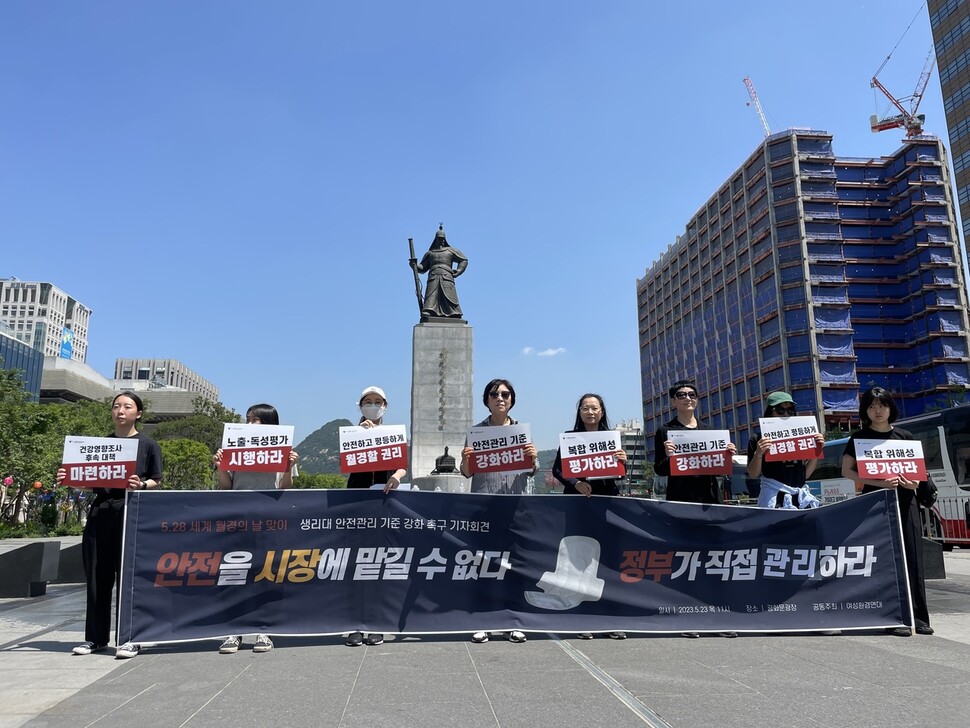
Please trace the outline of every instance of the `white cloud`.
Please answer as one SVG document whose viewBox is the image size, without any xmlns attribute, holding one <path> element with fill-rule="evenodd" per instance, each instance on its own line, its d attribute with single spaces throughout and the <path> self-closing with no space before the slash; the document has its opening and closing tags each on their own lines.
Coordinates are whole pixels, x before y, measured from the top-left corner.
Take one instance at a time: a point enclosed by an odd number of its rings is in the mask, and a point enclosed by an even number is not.
<svg viewBox="0 0 970 728">
<path fill-rule="evenodd" d="M 551 357 L 556 356 L 567 351 L 562 347 L 557 347 L 544 350 L 537 353 L 538 356 L 545 357 Z"/>
<path fill-rule="evenodd" d="M 528 356 L 530 355 L 535 351 L 533 347 L 529 346 L 525 346 L 521 351 L 521 352 L 524 356 Z"/>
</svg>

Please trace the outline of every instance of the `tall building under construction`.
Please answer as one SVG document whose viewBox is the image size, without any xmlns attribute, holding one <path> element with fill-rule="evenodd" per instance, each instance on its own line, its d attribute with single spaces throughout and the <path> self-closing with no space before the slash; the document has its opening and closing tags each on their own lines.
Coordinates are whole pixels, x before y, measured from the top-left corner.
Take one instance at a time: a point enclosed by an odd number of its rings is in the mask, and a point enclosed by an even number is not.
<svg viewBox="0 0 970 728">
<path fill-rule="evenodd" d="M 938 139 L 928 135 L 906 140 L 893 155 L 872 159 L 836 157 L 830 133 L 793 129 L 769 136 L 688 222 L 686 230 L 637 282 L 637 291 L 644 425 L 649 450 L 654 449 L 649 434 L 673 416 L 667 390 L 676 379 L 694 379 L 701 391 L 700 417 L 711 427 L 731 430 L 739 449 L 745 447 L 764 409 L 764 398 L 774 390 L 790 391 L 801 414 L 823 414 L 826 426 L 845 425 L 857 419 L 859 391 L 875 384 L 893 390 L 904 415 L 914 415 L 942 405 L 970 379 L 966 287 L 945 149 Z"/>
<path fill-rule="evenodd" d="M 963 0 L 929 0 L 927 4 L 933 37 L 949 137 L 949 145 L 954 169 L 956 194 L 963 224 L 964 241 L 970 228 L 970 2 Z"/>
</svg>

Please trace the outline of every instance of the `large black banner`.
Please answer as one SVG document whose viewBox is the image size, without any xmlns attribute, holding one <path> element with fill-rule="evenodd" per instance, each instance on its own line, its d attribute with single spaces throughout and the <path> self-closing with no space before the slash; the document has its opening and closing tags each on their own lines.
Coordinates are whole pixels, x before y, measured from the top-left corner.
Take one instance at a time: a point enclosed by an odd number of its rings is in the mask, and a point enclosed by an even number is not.
<svg viewBox="0 0 970 728">
<path fill-rule="evenodd" d="M 353 631 L 388 633 L 465 633 L 479 630 L 677 632 L 847 629 L 895 626 L 911 622 L 895 495 L 889 490 L 806 511 L 699 505 L 614 497 L 488 495 L 354 490 L 130 492 L 127 514 L 119 621 L 120 641 L 159 642 L 215 638 L 229 634 L 322 635 Z"/>
</svg>

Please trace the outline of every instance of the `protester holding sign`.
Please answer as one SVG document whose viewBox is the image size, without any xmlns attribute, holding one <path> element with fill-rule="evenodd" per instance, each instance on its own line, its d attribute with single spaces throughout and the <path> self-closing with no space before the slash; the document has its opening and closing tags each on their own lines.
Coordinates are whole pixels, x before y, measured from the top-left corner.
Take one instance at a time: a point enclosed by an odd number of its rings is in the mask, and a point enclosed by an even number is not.
<svg viewBox="0 0 970 728">
<path fill-rule="evenodd" d="M 668 391 L 672 405 L 678 414 L 666 425 L 658 429 L 655 435 L 655 474 L 667 477 L 666 500 L 708 504 L 721 503 L 718 477 L 710 474 L 690 475 L 680 475 L 672 474 L 670 457 L 676 454 L 675 444 L 669 436 L 670 431 L 685 430 L 700 430 L 709 429 L 695 416 L 699 401 L 698 391 L 694 383 L 686 380 L 679 380 Z M 728 441 L 724 450 L 733 455 L 736 451 L 736 446 Z"/>
<path fill-rule="evenodd" d="M 358 405 L 361 415 L 358 426 L 367 429 L 381 426 L 388 404 L 384 390 L 376 386 L 371 386 L 364 389 L 359 400 Z M 402 468 L 391 470 L 378 470 L 362 472 L 353 472 L 348 475 L 347 488 L 369 488 L 375 485 L 385 484 L 384 493 L 397 489 L 406 473 L 406 469 Z"/>
<path fill-rule="evenodd" d="M 554 476 L 563 486 L 563 494 L 602 495 L 613 496 L 620 495 L 616 477 L 599 477 L 581 478 L 569 477 L 569 473 L 563 474 L 563 454 L 561 446 L 557 453 L 552 471 Z M 574 426 L 570 433 L 611 431 L 605 405 L 600 394 L 586 393 L 579 400 Z M 627 454 L 621 448 L 617 447 L 605 455 L 617 464 L 620 471 L 625 473 Z M 617 434 L 614 443 L 620 439 Z M 607 462 L 607 468 L 612 463 Z"/>
<path fill-rule="evenodd" d="M 472 478 L 471 493 L 524 493 L 527 483 L 527 478 L 538 470 L 538 456 L 534 444 L 529 442 L 523 446 L 524 460 L 522 467 L 515 472 L 506 470 L 493 472 L 473 472 L 473 458 L 476 450 L 467 443 L 462 452 L 460 468 L 462 475 Z M 520 424 L 508 414 L 515 404 L 515 392 L 511 384 L 505 379 L 494 379 L 486 385 L 483 395 L 483 402 L 490 412 L 489 416 L 474 427 L 501 427 Z"/>
<path fill-rule="evenodd" d="M 253 470 L 218 470 L 218 485 L 220 489 L 231 490 L 261 490 L 284 489 L 292 487 L 292 478 L 299 474 L 297 466 L 298 454 L 287 446 L 288 454 L 285 465 L 277 471 Z M 246 413 L 246 421 L 247 425 L 280 426 L 278 411 L 271 405 L 262 403 L 251 406 Z M 218 468 L 226 451 L 221 447 L 213 457 L 213 463 Z"/>
<path fill-rule="evenodd" d="M 569 477 L 571 469 L 563 470 L 563 446 L 577 451 L 577 458 L 570 458 L 571 453 L 567 450 L 567 461 L 575 462 L 576 470 L 595 469 L 598 461 L 607 460 L 602 466 L 606 470 L 617 466 L 620 472 L 626 472 L 627 453 L 618 446 L 619 435 L 611 429 L 605 404 L 601 396 L 592 392 L 582 395 L 578 403 L 574 426 L 570 433 L 611 432 L 608 440 L 592 440 L 592 448 L 580 443 L 571 445 L 562 443 L 566 435 L 561 436 L 561 444 L 556 456 L 552 471 L 554 476 L 563 486 L 563 494 L 571 494 L 617 496 L 619 491 L 616 477 L 596 477 L 587 475 L 583 477 Z M 607 634 L 614 639 L 627 639 L 624 631 L 614 631 Z M 579 639 L 593 639 L 593 632 L 578 633 Z"/>
<path fill-rule="evenodd" d="M 143 490 L 157 487 L 161 480 L 163 470 L 161 449 L 154 440 L 138 432 L 135 426 L 143 413 L 143 403 L 135 393 L 126 392 L 116 396 L 112 403 L 112 416 L 115 430 L 109 437 L 137 440 L 137 452 L 135 469 L 123 487 L 95 488 L 82 537 L 82 560 L 87 582 L 87 601 L 85 627 L 85 641 L 73 649 L 73 654 L 86 655 L 104 650 L 110 640 L 112 592 L 120 577 L 126 498 L 127 490 Z M 133 657 L 139 652 L 139 645 L 126 643 L 117 648 L 116 657 L 122 659 Z M 55 479 L 59 485 L 68 478 L 67 469 L 59 468 Z"/>
<path fill-rule="evenodd" d="M 363 390 L 357 404 L 361 414 L 358 426 L 366 429 L 370 429 L 381 426 L 387 409 L 388 403 L 384 390 L 376 386 L 369 386 Z M 397 489 L 406 473 L 406 469 L 399 468 L 392 470 L 359 471 L 348 474 L 347 488 L 370 488 L 376 485 L 384 484 L 384 493 Z M 383 634 L 372 633 L 365 636 L 359 630 L 349 634 L 345 642 L 347 646 L 357 647 L 364 643 L 370 646 L 382 645 L 384 641 Z"/>
<path fill-rule="evenodd" d="M 516 472 L 505 471 L 472 473 L 472 460 L 476 451 L 466 442 L 461 458 L 460 471 L 463 476 L 472 478 L 471 493 L 510 494 L 520 494 L 525 491 L 528 475 L 534 475 L 539 466 L 537 451 L 533 443 L 529 442 L 523 449 L 528 462 L 527 470 Z M 514 389 L 508 380 L 496 378 L 487 383 L 483 392 L 483 402 L 491 414 L 485 419 L 475 427 L 502 427 L 519 424 L 508 414 L 516 402 Z M 505 633 L 510 642 L 523 643 L 528 639 L 521 630 L 513 630 Z M 487 643 L 490 635 L 486 632 L 482 631 L 473 634 L 472 641 L 476 643 Z"/>
<path fill-rule="evenodd" d="M 814 428 L 815 432 L 808 434 L 807 439 L 814 440 L 814 449 L 804 452 L 811 457 L 797 457 L 793 459 L 772 459 L 770 454 L 773 438 L 767 434 L 759 434 L 749 440 L 747 472 L 751 478 L 759 478 L 763 476 L 779 482 L 796 490 L 800 490 L 814 471 L 824 445 L 824 436 L 818 432 L 816 423 Z M 774 392 L 767 397 L 764 418 L 791 418 L 797 414 L 796 404 L 788 392 Z M 776 507 L 782 507 L 784 493 L 778 492 Z"/>
<path fill-rule="evenodd" d="M 221 490 L 270 490 L 291 488 L 292 478 L 298 474 L 297 464 L 298 455 L 286 442 L 292 443 L 292 432 L 287 434 L 272 439 L 282 441 L 273 448 L 277 451 L 281 449 L 288 453 L 285 460 L 280 452 L 275 452 L 283 469 L 277 470 L 259 470 L 218 470 L 218 485 Z M 265 427 L 280 427 L 278 411 L 271 405 L 262 403 L 251 406 L 246 413 L 246 425 Z M 219 649 L 220 654 L 235 654 L 242 645 L 243 635 L 230 635 L 224 639 Z M 253 653 L 263 653 L 272 650 L 274 645 L 269 635 L 257 633 Z M 226 456 L 233 451 L 228 448 L 220 448 L 213 456 L 214 465 L 218 468 Z M 227 430 L 231 425 L 227 423 Z"/>
<path fill-rule="evenodd" d="M 907 431 L 892 425 L 898 418 L 899 412 L 891 393 L 880 387 L 872 387 L 863 394 L 860 401 L 859 415 L 862 429 L 852 433 L 845 447 L 842 458 L 842 476 L 853 481 L 863 493 L 877 492 L 882 489 L 894 489 L 897 495 L 906 561 L 907 575 L 912 599 L 915 622 L 915 629 L 918 634 L 929 635 L 935 633 L 930 624 L 925 590 L 922 548 L 922 527 L 916 496 L 920 481 L 907 479 L 904 475 L 894 475 L 878 479 L 859 477 L 856 444 L 859 440 L 882 441 L 914 441 L 913 435 Z M 910 636 L 911 630 L 901 627 L 889 631 L 904 636 Z"/>
</svg>

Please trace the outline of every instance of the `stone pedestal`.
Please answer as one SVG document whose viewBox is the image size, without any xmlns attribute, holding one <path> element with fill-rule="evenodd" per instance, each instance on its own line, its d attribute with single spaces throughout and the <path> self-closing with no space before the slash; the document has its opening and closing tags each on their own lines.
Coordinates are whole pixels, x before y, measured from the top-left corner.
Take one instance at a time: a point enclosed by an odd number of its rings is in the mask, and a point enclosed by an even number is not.
<svg viewBox="0 0 970 728">
<path fill-rule="evenodd" d="M 417 482 L 434 471 L 436 458 L 443 454 L 446 445 L 450 453 L 459 463 L 467 432 L 472 424 L 473 399 L 472 356 L 472 329 L 464 320 L 448 319 L 432 319 L 414 326 L 412 350 L 411 425 L 409 476 L 412 482 Z"/>
<path fill-rule="evenodd" d="M 459 474 L 447 474 L 431 475 L 412 479 L 412 485 L 423 491 L 437 491 L 455 493 L 466 493 L 470 492 L 470 480 Z"/>
</svg>

